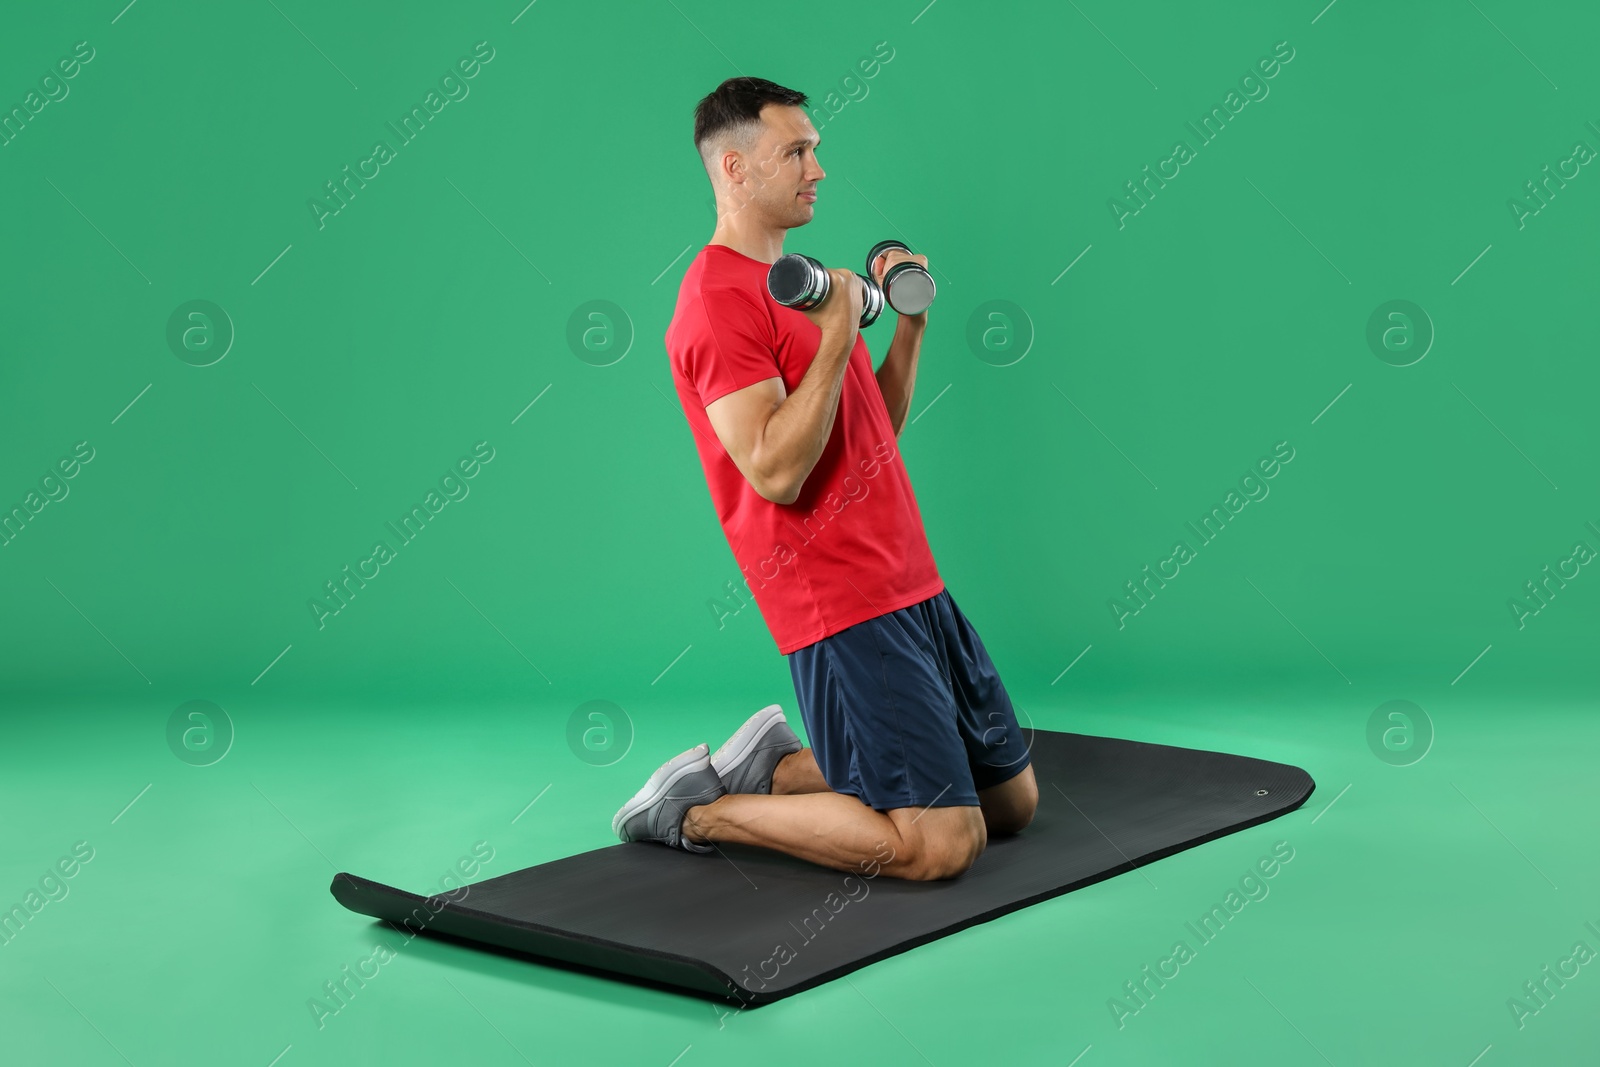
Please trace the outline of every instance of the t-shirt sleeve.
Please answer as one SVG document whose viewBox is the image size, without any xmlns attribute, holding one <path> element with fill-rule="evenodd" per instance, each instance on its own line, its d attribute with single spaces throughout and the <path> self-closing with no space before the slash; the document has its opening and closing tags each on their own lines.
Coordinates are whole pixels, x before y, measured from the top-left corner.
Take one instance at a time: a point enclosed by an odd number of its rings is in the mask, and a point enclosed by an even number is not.
<svg viewBox="0 0 1600 1067">
<path fill-rule="evenodd" d="M 710 288 L 699 293 L 704 315 L 702 330 L 684 352 L 684 372 L 693 384 L 703 407 L 729 393 L 767 379 L 782 376 L 776 357 L 772 323 L 767 311 L 747 293 L 734 288 Z"/>
</svg>

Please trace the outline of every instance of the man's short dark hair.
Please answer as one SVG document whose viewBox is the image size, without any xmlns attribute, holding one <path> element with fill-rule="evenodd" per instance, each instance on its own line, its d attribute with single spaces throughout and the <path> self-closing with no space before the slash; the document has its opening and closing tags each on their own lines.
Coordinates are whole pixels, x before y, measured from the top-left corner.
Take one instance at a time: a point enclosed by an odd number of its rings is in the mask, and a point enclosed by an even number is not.
<svg viewBox="0 0 1600 1067">
<path fill-rule="evenodd" d="M 726 141 L 731 141 L 734 147 L 747 150 L 753 145 L 761 130 L 760 113 L 767 104 L 805 106 L 808 100 L 805 94 L 761 78 L 737 77 L 728 79 L 697 103 L 694 119 L 694 143 L 709 172 L 711 168 L 710 155 Z"/>
</svg>

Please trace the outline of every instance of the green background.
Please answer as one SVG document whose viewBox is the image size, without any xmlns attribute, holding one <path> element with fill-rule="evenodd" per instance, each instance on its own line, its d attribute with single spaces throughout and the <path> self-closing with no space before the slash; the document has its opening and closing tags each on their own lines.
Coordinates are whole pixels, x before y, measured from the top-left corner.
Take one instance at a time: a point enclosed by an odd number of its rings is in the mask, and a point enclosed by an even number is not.
<svg viewBox="0 0 1600 1067">
<path fill-rule="evenodd" d="M 1595 812 L 1597 579 L 1585 567 L 1520 626 L 1508 603 L 1581 542 L 1599 549 L 1592 318 L 1600 179 L 1587 164 L 1520 225 L 1508 202 L 1600 133 L 1592 8 L 1461 2 L 1195 5 L 713 2 L 209 5 L 116 0 L 19 9 L 0 36 L 0 105 L 17 106 L 80 40 L 96 54 L 1 152 L 0 508 L 17 506 L 80 440 L 95 455 L 0 553 L 3 714 L 0 905 L 19 903 L 79 840 L 95 854 L 0 950 L 0 1025 L 16 1062 L 171 1064 L 932 1062 L 936 1063 L 1591 1063 L 1600 1033 L 1600 976 L 1591 962 L 1519 1028 L 1506 1002 L 1581 942 L 1600 951 Z M 1306 767 L 1320 787 L 1302 811 L 926 946 L 768 1008 L 720 1019 L 709 1002 L 418 940 L 319 1028 L 306 1002 L 394 933 L 336 907 L 326 888 L 337 869 L 420 890 L 483 841 L 486 877 L 610 843 L 609 816 L 659 762 L 775 701 L 795 713 L 790 675 L 755 607 L 717 617 L 738 570 L 715 518 L 661 344 L 683 271 L 715 222 L 690 130 L 695 101 L 737 73 L 810 92 L 825 178 L 815 220 L 786 246 L 855 269 L 869 244 L 892 235 L 928 256 L 939 283 L 902 448 L 940 570 L 1033 726 L 1242 753 Z M 1280 839 L 1297 850 L 1261 901 L 1121 1029 L 1106 1005 Z M 307 605 L 482 440 L 495 458 L 324 627 Z M 196 367 L 168 343 L 168 320 L 195 299 L 220 306 L 236 336 L 220 361 Z M 1187 530 L 1283 440 L 1295 455 L 1210 545 Z M 388 130 L 483 40 L 494 55 L 409 145 Z M 1368 321 L 1395 299 L 1419 306 L 1431 344 L 1418 362 L 1368 343 Z M 1189 130 L 1281 43 L 1295 54 L 1209 145 Z M 320 228 L 307 203 L 384 138 L 394 159 Z M 1123 627 L 1108 604 L 1183 538 L 1196 556 Z M 1183 139 L 1196 156 L 1120 228 L 1109 202 Z M 610 754 L 568 745 L 568 720 L 590 700 L 615 704 Z M 216 704 L 209 751 L 169 745 L 168 721 L 189 700 Z M 1369 719 L 1390 700 L 1412 701 L 1408 741 L 1368 742 Z M 1011 349 L 969 344 L 973 321 L 1011 329 Z M 867 80 L 856 67 L 882 41 L 894 54 Z M 875 360 L 887 349 L 892 313 L 867 335 Z"/>
</svg>

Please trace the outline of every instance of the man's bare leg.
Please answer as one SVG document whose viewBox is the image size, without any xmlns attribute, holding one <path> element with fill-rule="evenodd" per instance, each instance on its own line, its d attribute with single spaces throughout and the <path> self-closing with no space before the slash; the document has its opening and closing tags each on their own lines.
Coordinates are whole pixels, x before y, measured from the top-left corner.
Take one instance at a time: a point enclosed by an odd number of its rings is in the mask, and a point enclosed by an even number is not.
<svg viewBox="0 0 1600 1067">
<path fill-rule="evenodd" d="M 774 768 L 771 789 L 773 795 L 803 794 L 831 791 L 816 762 L 811 748 L 806 747 L 784 757 Z"/>
<path fill-rule="evenodd" d="M 682 823 L 683 837 L 694 842 L 731 842 L 766 847 L 831 868 L 861 873 L 876 864 L 874 872 L 917 881 L 953 877 L 968 869 L 987 844 L 987 834 L 980 806 L 895 809 L 879 813 L 851 795 L 820 791 L 782 795 L 727 794 L 710 803 L 689 808 Z M 803 761 L 793 773 L 803 783 Z"/>
<path fill-rule="evenodd" d="M 1032 821 L 1038 801 L 1038 791 L 1032 763 L 1007 781 L 978 791 L 980 804 L 989 835 L 1000 836 L 1014 834 L 1025 828 Z"/>
<path fill-rule="evenodd" d="M 979 791 L 980 806 L 988 834 L 996 836 L 1014 834 L 1025 828 L 1031 821 L 1037 805 L 1038 790 L 1032 764 L 1005 782 Z M 775 767 L 772 783 L 772 795 L 788 795 L 827 792 L 829 788 L 816 763 L 811 749 L 807 747 L 785 757 Z"/>
</svg>

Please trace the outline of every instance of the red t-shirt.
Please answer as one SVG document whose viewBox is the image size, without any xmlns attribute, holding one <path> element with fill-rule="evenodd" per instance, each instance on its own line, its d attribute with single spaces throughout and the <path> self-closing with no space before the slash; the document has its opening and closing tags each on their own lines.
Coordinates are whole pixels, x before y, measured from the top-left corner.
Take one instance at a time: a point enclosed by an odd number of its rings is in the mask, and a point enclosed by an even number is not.
<svg viewBox="0 0 1600 1067">
<path fill-rule="evenodd" d="M 793 504 L 781 505 L 761 498 L 727 453 L 706 415 L 705 406 L 723 395 L 773 377 L 781 377 L 788 393 L 796 391 L 820 347 L 821 330 L 802 313 L 774 302 L 765 286 L 769 266 L 723 245 L 705 245 L 686 271 L 665 340 L 675 385 L 692 430 L 714 507 L 739 567 L 781 654 L 786 655 L 850 626 L 924 600 L 943 589 L 865 341 L 859 334 L 848 360 L 831 435 Z"/>
</svg>

